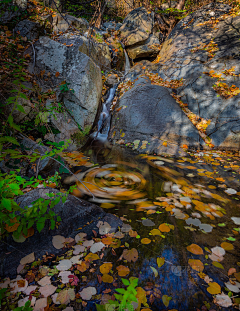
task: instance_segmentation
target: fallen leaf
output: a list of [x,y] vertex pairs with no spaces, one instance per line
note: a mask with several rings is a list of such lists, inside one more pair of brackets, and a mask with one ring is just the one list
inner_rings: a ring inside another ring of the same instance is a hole
[[39,285],[42,286],[43,286],[51,284],[51,277],[50,276],[46,276],[44,277],[40,280],[38,282]]
[[172,298],[172,297],[165,295],[163,295],[162,297],[163,305],[164,303],[165,307],[168,307],[169,303]]
[[155,277],[159,276],[158,275],[158,271],[156,270],[157,269],[151,266],[149,267],[151,268],[153,272]]
[[219,306],[227,308],[228,307],[232,306],[232,302],[229,296],[223,293],[219,294],[221,295],[216,295],[215,300],[214,300],[216,304],[220,305]]
[[208,292],[213,295],[221,293],[221,288],[219,284],[215,282],[211,282],[213,283],[208,283],[209,287],[207,289]]
[[34,252],[24,257],[20,260],[20,264],[23,265],[27,264],[28,263],[33,263],[31,262],[35,261],[35,259]]
[[157,264],[160,269],[161,265],[162,267],[165,262],[165,258],[163,257],[158,257],[157,260]]
[[53,294],[54,294],[54,293],[56,290],[58,288],[52,285],[45,285],[47,286],[40,287],[39,291],[41,294],[42,295],[45,297],[47,297]]
[[95,243],[91,246],[90,251],[93,253],[95,253],[102,250],[105,246],[106,245],[101,242],[97,242],[99,243]]
[[202,248],[199,246],[195,244],[192,244],[188,246],[187,249],[188,251],[196,255],[202,255],[204,254]]
[[48,303],[47,302],[47,298],[39,298],[41,299],[37,299],[35,305],[34,309],[32,310],[35,311],[43,311],[46,306],[47,308]]
[[112,283],[113,281],[113,277],[111,275],[107,274],[103,274],[102,279],[103,282],[108,283]]
[[128,267],[121,265],[115,268],[118,270],[118,275],[123,277],[129,274],[130,273],[130,269]]
[[202,262],[200,260],[190,259],[188,261],[189,264],[192,268],[193,269],[199,272],[202,272],[204,270],[204,266]]
[[70,301],[75,299],[75,293],[73,288],[67,288],[69,289],[64,289],[60,292],[59,292],[57,297],[56,300],[57,301],[61,303],[62,304],[63,304],[67,305]]
[[100,271],[102,274],[106,274],[109,273],[112,268],[113,264],[112,266],[112,263],[105,263],[100,266]]
[[95,296],[97,292],[95,287],[89,287],[85,288],[80,292],[79,293],[82,299],[85,300],[91,300],[91,299],[94,294]]
[[144,244],[150,244],[151,243],[151,239],[147,238],[143,238],[142,240],[141,238],[141,243]]
[[60,249],[64,247],[65,238],[64,236],[56,235],[57,236],[53,236],[52,242],[53,246],[57,249]]
[[73,273],[70,271],[61,271],[59,274],[59,276],[63,279],[61,280],[63,284],[65,284],[69,283],[69,276]]
[[159,230],[162,232],[169,232],[170,231],[170,227],[166,224],[164,223],[159,226]]
[[122,253],[123,258],[127,260],[129,262],[134,261],[132,262],[136,262],[138,258],[138,251],[134,248],[130,249],[124,249],[123,254]]
[[63,271],[70,269],[72,267],[72,263],[71,260],[65,259],[63,261],[62,259],[56,267],[58,270]]
[[232,244],[227,242],[223,242],[222,241],[221,246],[224,250],[229,251],[233,250],[234,248]]

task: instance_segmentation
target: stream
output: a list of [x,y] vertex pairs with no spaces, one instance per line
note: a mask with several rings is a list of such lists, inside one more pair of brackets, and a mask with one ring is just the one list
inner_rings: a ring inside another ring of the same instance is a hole
[[[116,91],[117,85],[109,90],[108,97],[103,106],[97,125],[97,131],[91,134],[91,139],[100,142],[100,147],[94,149],[90,143],[85,150],[88,165],[78,173],[78,178],[86,185],[93,195],[77,180],[78,196],[100,205],[103,209],[120,217],[124,223],[124,227],[114,237],[118,238],[118,244],[105,250],[104,262],[113,263],[113,271],[121,264],[129,268],[126,278],[135,277],[139,279],[138,285],[145,291],[149,308],[144,310],[203,310],[234,310],[240,300],[239,296],[240,288],[240,275],[239,270],[240,264],[239,247],[240,217],[239,209],[240,189],[239,185],[240,159],[237,153],[215,151],[197,152],[188,152],[188,156],[181,158],[164,157],[144,154],[137,154],[121,147],[105,148],[111,123],[110,108]],[[88,286],[96,287],[98,293],[108,292],[118,286],[122,287],[120,278],[113,272],[115,282],[101,282],[92,274],[88,274]],[[122,246],[130,250],[135,249],[138,256],[137,260],[126,260],[122,263]],[[104,294],[100,300],[89,301],[85,310],[95,310],[95,303],[106,302],[112,296]],[[127,57],[125,76],[129,70],[130,65]],[[234,297],[234,306],[230,297]]]

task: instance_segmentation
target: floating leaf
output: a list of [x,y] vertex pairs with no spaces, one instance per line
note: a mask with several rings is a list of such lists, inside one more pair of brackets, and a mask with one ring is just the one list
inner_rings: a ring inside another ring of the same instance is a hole
[[223,265],[220,263],[216,261],[213,261],[212,263],[215,267],[219,268],[224,269]]
[[157,235],[161,236],[162,235],[159,229],[153,229],[149,232],[153,235]]
[[47,302],[47,298],[39,298],[41,299],[37,299],[35,305],[34,310],[44,310],[45,306],[46,308],[48,304]]
[[163,295],[162,297],[163,305],[164,303],[165,307],[168,307],[169,303],[172,298],[172,297],[165,295]]
[[144,244],[150,244],[151,243],[151,239],[147,238],[143,238],[142,240],[141,238],[141,243]]
[[67,288],[69,289],[64,289],[58,293],[58,295],[56,299],[56,301],[61,302],[59,303],[63,304],[67,305],[70,301],[75,299],[75,293],[73,288]]
[[85,257],[85,261],[91,262],[99,259],[99,256],[96,254],[90,253]]
[[240,225],[240,217],[231,217],[231,218],[236,225]]
[[69,283],[69,276],[73,273],[70,271],[61,271],[59,274],[59,276],[63,279],[61,280],[63,284],[65,284]]
[[159,276],[158,275],[158,272],[154,267],[150,266],[150,268],[151,268],[153,272],[155,277]]
[[91,246],[90,251],[93,253],[95,253],[102,250],[102,248],[106,247],[104,246],[106,245],[101,242],[97,242],[99,243],[95,243]]
[[107,274],[103,274],[102,279],[103,282],[108,283],[112,283],[113,281],[113,277],[111,275]]
[[51,295],[56,291],[57,287],[54,286],[50,284],[45,286],[44,286],[39,289],[39,293],[40,292],[42,296],[47,297]]
[[161,265],[162,267],[165,262],[165,258],[163,257],[158,257],[157,260],[157,264],[160,269]]
[[100,266],[100,271],[102,274],[106,274],[109,273],[112,268],[113,264],[112,266],[112,263],[105,263]]
[[219,306],[227,308],[231,306],[232,306],[232,301],[229,296],[223,293],[219,294],[221,295],[216,295],[215,301]]
[[221,288],[219,284],[215,282],[210,282],[212,283],[208,283],[209,287],[207,289],[208,292],[213,295],[221,293]]
[[64,247],[65,237],[60,235],[55,235],[57,236],[53,236],[52,242],[54,247],[57,249],[60,249]]
[[187,249],[188,251],[196,255],[203,255],[203,251],[201,247],[195,244],[192,244],[188,246]]
[[134,248],[130,249],[124,249],[123,254],[123,258],[127,260],[129,262],[134,261],[132,262],[136,262],[138,258],[138,251]]
[[24,266],[24,265],[28,263],[33,263],[31,262],[35,261],[35,259],[34,252],[26,256],[20,260],[20,264]]
[[38,283],[40,286],[45,286],[51,284],[51,277],[50,276],[47,276],[43,277],[40,281],[39,279]]
[[164,223],[159,226],[159,230],[162,232],[169,232],[170,231],[170,227],[166,224]]
[[58,270],[63,271],[70,269],[72,267],[72,263],[71,260],[65,259],[63,261],[62,259],[56,267]]
[[121,276],[125,276],[129,274],[130,273],[130,269],[128,267],[121,265],[116,268],[118,271],[118,275]]
[[79,293],[82,299],[85,300],[90,300],[94,294],[95,296],[97,292],[95,287],[88,287],[86,288],[85,288],[80,292]]
[[236,238],[230,237],[228,237],[227,240],[235,242],[233,241],[236,241]]
[[192,268],[193,269],[199,272],[202,272],[204,270],[204,266],[202,262],[200,260],[190,259],[188,261],[189,264]]
[[223,242],[222,241],[221,246],[224,250],[229,251],[233,250],[234,248],[232,244],[227,242]]

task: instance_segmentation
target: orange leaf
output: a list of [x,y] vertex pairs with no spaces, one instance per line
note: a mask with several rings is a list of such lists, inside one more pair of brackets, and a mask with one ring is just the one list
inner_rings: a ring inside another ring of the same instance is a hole
[[134,248],[130,249],[124,249],[123,254],[123,258],[127,260],[129,262],[133,261],[133,262],[137,261],[138,257],[138,251]]
[[148,238],[143,238],[142,240],[141,238],[141,243],[144,244],[150,244],[151,242],[152,241]]
[[118,275],[121,276],[125,276],[129,274],[130,273],[130,269],[129,268],[122,265],[121,265],[116,268],[118,271]]
[[229,251],[234,249],[234,246],[230,243],[226,242],[222,242],[224,243],[221,243],[221,247],[225,250]]
[[201,247],[195,244],[192,244],[188,246],[187,249],[188,251],[196,255],[203,255],[203,251]]
[[166,141],[164,141],[162,145],[166,147],[168,146],[166,145],[168,145]]
[[190,259],[188,261],[189,264],[192,268],[193,269],[199,272],[202,272],[204,270],[204,266],[202,262],[200,260]]
[[162,232],[169,232],[170,231],[170,227],[166,224],[164,223],[159,226],[159,230]]
[[61,74],[59,72],[56,72],[55,76],[57,77]]
[[9,221],[14,224],[11,226],[10,227],[7,223],[5,226],[5,228],[8,232],[12,232],[16,231],[20,224],[17,222],[17,218],[15,217]]

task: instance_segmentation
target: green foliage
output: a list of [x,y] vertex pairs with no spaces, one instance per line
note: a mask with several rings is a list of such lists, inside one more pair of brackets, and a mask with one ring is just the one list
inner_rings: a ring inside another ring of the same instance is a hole
[[[31,311],[34,309],[29,305],[31,305],[31,301],[29,299],[25,304],[24,306],[15,308],[14,307],[13,311]],[[2,302],[2,301],[7,290],[6,288],[2,288],[4,289],[0,289],[0,307],[4,307],[4,306],[6,303],[7,302],[3,303]]]
[[[121,278],[123,284],[128,287],[126,289],[122,288],[117,288],[116,291],[119,294],[114,294],[116,301],[111,300],[110,299],[106,305],[96,305],[98,311],[116,310],[121,311],[127,310],[129,311],[133,311],[134,309],[132,303],[133,302],[139,303],[136,297],[137,293],[136,288],[138,284],[138,278],[132,277],[131,276],[129,280]],[[112,310],[110,306],[114,307],[112,308]]]
[[73,94],[74,92],[74,90],[73,89],[69,89],[69,87],[70,83],[66,82],[62,84],[61,84],[59,88],[60,88],[61,93],[66,93],[64,92],[72,91]]
[[89,124],[87,127],[86,125],[84,130],[80,130],[80,132],[76,133],[71,136],[74,142],[75,142],[80,146],[81,146],[86,142],[86,138],[87,138],[91,129],[91,127]]

